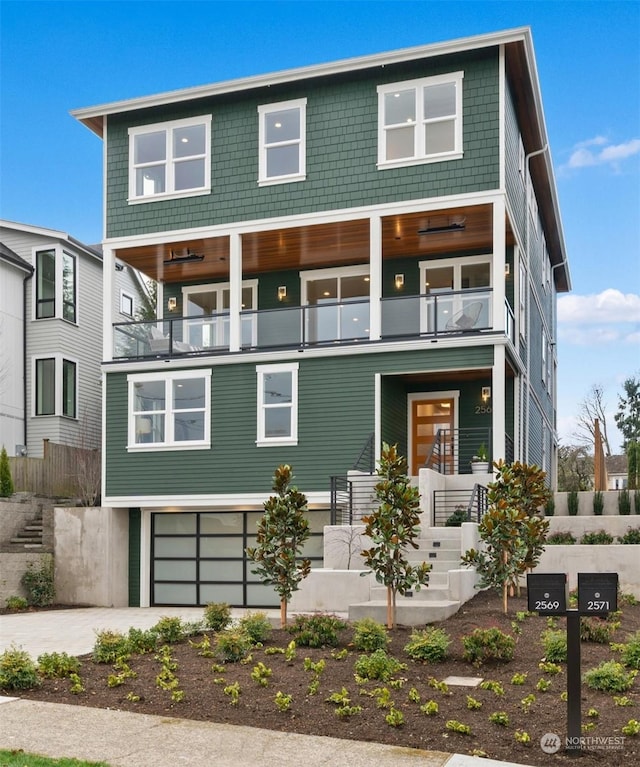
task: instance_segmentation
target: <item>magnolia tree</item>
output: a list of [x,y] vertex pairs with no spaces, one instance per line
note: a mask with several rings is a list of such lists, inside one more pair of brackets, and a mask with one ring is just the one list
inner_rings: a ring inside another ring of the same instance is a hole
[[275,470],[272,488],[276,494],[268,499],[264,504],[264,514],[257,526],[256,547],[246,549],[247,556],[256,563],[256,567],[252,572],[260,576],[263,582],[272,586],[280,597],[281,619],[281,628],[287,627],[287,606],[293,593],[298,589],[300,581],[310,573],[310,559],[300,557],[304,544],[310,536],[309,522],[304,515],[307,509],[307,501],[306,496],[290,485],[293,479],[291,465],[282,465]]
[[508,612],[508,597],[514,595],[520,576],[538,564],[545,542],[550,522],[538,515],[551,495],[544,482],[545,472],[537,467],[520,463],[506,464],[501,461],[496,464],[496,481],[488,485],[488,495],[489,509],[479,524],[479,534],[484,545],[482,550],[469,549],[462,557],[462,564],[474,566],[480,578],[479,588],[492,587],[502,591],[504,613]]
[[417,549],[418,545],[415,541],[419,531],[419,491],[412,486],[406,473],[406,460],[397,454],[397,445],[391,446],[384,443],[377,473],[380,478],[375,487],[375,496],[380,505],[371,515],[363,516],[362,521],[366,526],[365,535],[371,538],[372,547],[361,552],[366,564],[373,572],[377,581],[387,587],[387,628],[395,627],[396,605],[396,594],[404,595],[411,589],[419,590],[421,586],[427,584],[430,565],[423,562],[414,566],[406,559],[406,548],[410,546]]

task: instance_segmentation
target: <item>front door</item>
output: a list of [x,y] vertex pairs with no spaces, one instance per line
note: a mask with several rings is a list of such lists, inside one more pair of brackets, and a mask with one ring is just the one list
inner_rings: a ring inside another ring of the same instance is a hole
[[442,429],[439,450],[433,457],[447,465],[440,470],[447,473],[453,473],[454,454],[452,437],[454,433],[454,399],[450,397],[440,397],[434,398],[428,395],[410,399],[410,421],[411,451],[410,470],[411,476],[417,476],[420,468],[425,466],[434,446],[438,431]]

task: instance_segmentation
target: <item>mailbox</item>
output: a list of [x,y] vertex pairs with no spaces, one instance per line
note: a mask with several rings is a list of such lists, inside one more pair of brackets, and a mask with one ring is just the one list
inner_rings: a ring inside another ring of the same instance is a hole
[[528,611],[544,615],[565,615],[567,607],[567,578],[565,573],[549,573],[541,574],[529,573],[527,577]]
[[582,615],[605,615],[610,612],[617,612],[618,573],[578,573],[578,612]]

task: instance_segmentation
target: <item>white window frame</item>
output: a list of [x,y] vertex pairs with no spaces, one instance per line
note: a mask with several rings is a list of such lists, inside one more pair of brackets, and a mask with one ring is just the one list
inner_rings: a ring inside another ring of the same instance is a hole
[[[120,313],[125,316],[133,318],[135,310],[135,303],[133,295],[121,289],[120,292]],[[128,311],[125,307],[125,302],[130,302],[131,310],[132,311]]]
[[[231,287],[229,282],[223,283],[208,283],[196,285],[182,286],[182,299],[184,326],[184,332],[187,342],[191,342],[189,336],[190,328],[197,323],[198,318],[189,320],[188,309],[189,296],[193,294],[211,292],[216,292],[219,300],[225,290],[230,291]],[[257,322],[258,296],[258,279],[242,280],[242,289],[250,289],[252,296],[252,306],[249,310],[241,306],[241,323],[244,328],[245,324],[250,324],[251,334],[250,346],[255,347],[257,343]],[[226,345],[221,343],[224,335],[223,325],[230,323],[230,311],[225,314],[224,310],[219,310],[216,314],[216,322],[220,324],[215,327],[216,338],[211,347],[216,349]],[[211,322],[212,317],[202,316],[202,325]],[[252,314],[242,314],[246,310]]]
[[[211,445],[211,370],[179,370],[168,372],[160,372],[133,374],[128,375],[127,379],[128,387],[128,437],[127,452],[179,451],[203,449],[209,449]],[[175,412],[190,412],[184,410],[174,411],[172,394],[174,381],[186,379],[205,379],[205,403],[204,408],[196,408],[193,412],[204,412],[204,436],[202,440],[184,441],[177,441],[173,440],[174,426],[172,417]],[[165,414],[165,438],[163,442],[141,443],[136,443],[136,416],[142,412],[134,410],[135,394],[135,383],[162,381],[165,387],[165,409],[161,411],[148,411],[148,414]]]
[[546,391],[548,388],[548,375],[549,371],[548,366],[549,345],[546,331],[543,327],[541,337],[541,376],[543,385]]
[[[463,158],[463,87],[464,71],[450,73],[414,80],[394,83],[378,86],[378,169],[386,169]],[[393,160],[386,160],[386,131],[394,126],[385,126],[385,96],[399,90],[405,91],[414,90],[416,118],[414,136],[414,156]],[[456,106],[454,119],[454,150],[432,154],[425,154],[425,125],[452,119],[451,116],[429,120],[424,120],[424,88],[445,84],[454,84],[456,91]]]
[[[78,398],[79,364],[77,359],[66,355],[58,354],[46,354],[32,357],[31,373],[32,387],[32,415],[36,418],[61,417],[74,421],[78,421]],[[54,360],[54,413],[38,414],[38,386],[37,363],[44,360]],[[73,415],[64,414],[64,400],[63,396],[64,384],[63,378],[65,362],[74,365],[74,390]]]
[[518,142],[518,170],[521,177],[522,184],[525,184],[526,179],[525,170],[526,158],[524,146],[523,141],[520,135]]
[[519,314],[519,336],[524,339],[526,336],[526,300],[528,283],[527,282],[527,275],[523,261],[520,258],[519,265],[518,298]]
[[[285,363],[283,364],[261,365],[256,366],[257,380],[257,436],[256,443],[258,447],[297,445],[298,441],[298,381],[299,363]],[[291,401],[289,405],[291,414],[291,434],[287,437],[267,437],[265,433],[265,416],[266,410],[273,406],[264,403],[264,379],[266,375],[274,373],[291,373]]]
[[[79,260],[78,255],[56,244],[51,244],[37,247],[32,249],[32,262],[35,268],[33,283],[32,303],[33,307],[32,316],[34,320],[40,322],[55,319],[60,319],[73,325],[79,325]],[[54,310],[52,317],[38,317],[38,283],[39,279],[38,268],[38,253],[53,251],[55,262],[54,266],[55,272],[54,296],[53,300]],[[73,305],[74,319],[69,319],[64,316],[65,303],[64,298],[64,261],[65,255],[74,261],[74,296]]]
[[[211,192],[211,115],[202,115],[196,117],[129,128],[129,189],[128,204],[134,204],[145,203],[160,200],[204,195]],[[181,158],[177,162],[202,158],[204,163],[204,186],[190,189],[175,191],[175,163],[173,155],[173,143],[172,139],[174,130],[186,127],[192,127],[203,125],[205,129],[205,149],[204,154],[198,154],[185,158]],[[165,191],[157,194],[136,195],[136,170],[145,164],[136,165],[134,161],[135,157],[134,149],[136,137],[141,135],[161,132],[165,132],[165,144],[166,150],[164,162],[152,163],[153,167],[165,164]]]
[[[261,186],[302,181],[306,179],[306,110],[307,98],[293,100],[258,106],[259,126],[259,167],[258,184]],[[297,109],[299,111],[300,131],[300,138],[277,143],[267,144],[265,122],[267,116],[275,112]],[[267,159],[268,149],[280,146],[291,146],[298,145],[298,169],[297,173],[268,177],[267,170]]]

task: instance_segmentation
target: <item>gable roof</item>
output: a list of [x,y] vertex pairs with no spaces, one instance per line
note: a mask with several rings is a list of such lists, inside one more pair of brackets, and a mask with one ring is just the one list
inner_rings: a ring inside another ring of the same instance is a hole
[[93,258],[102,261],[102,255],[101,251],[92,246],[85,244],[63,231],[40,227],[32,225],[0,219],[0,228],[10,229],[28,234],[33,234],[66,242]]
[[0,241],[0,260],[3,260],[21,269],[26,272],[31,273],[34,271],[34,267],[8,247]]

